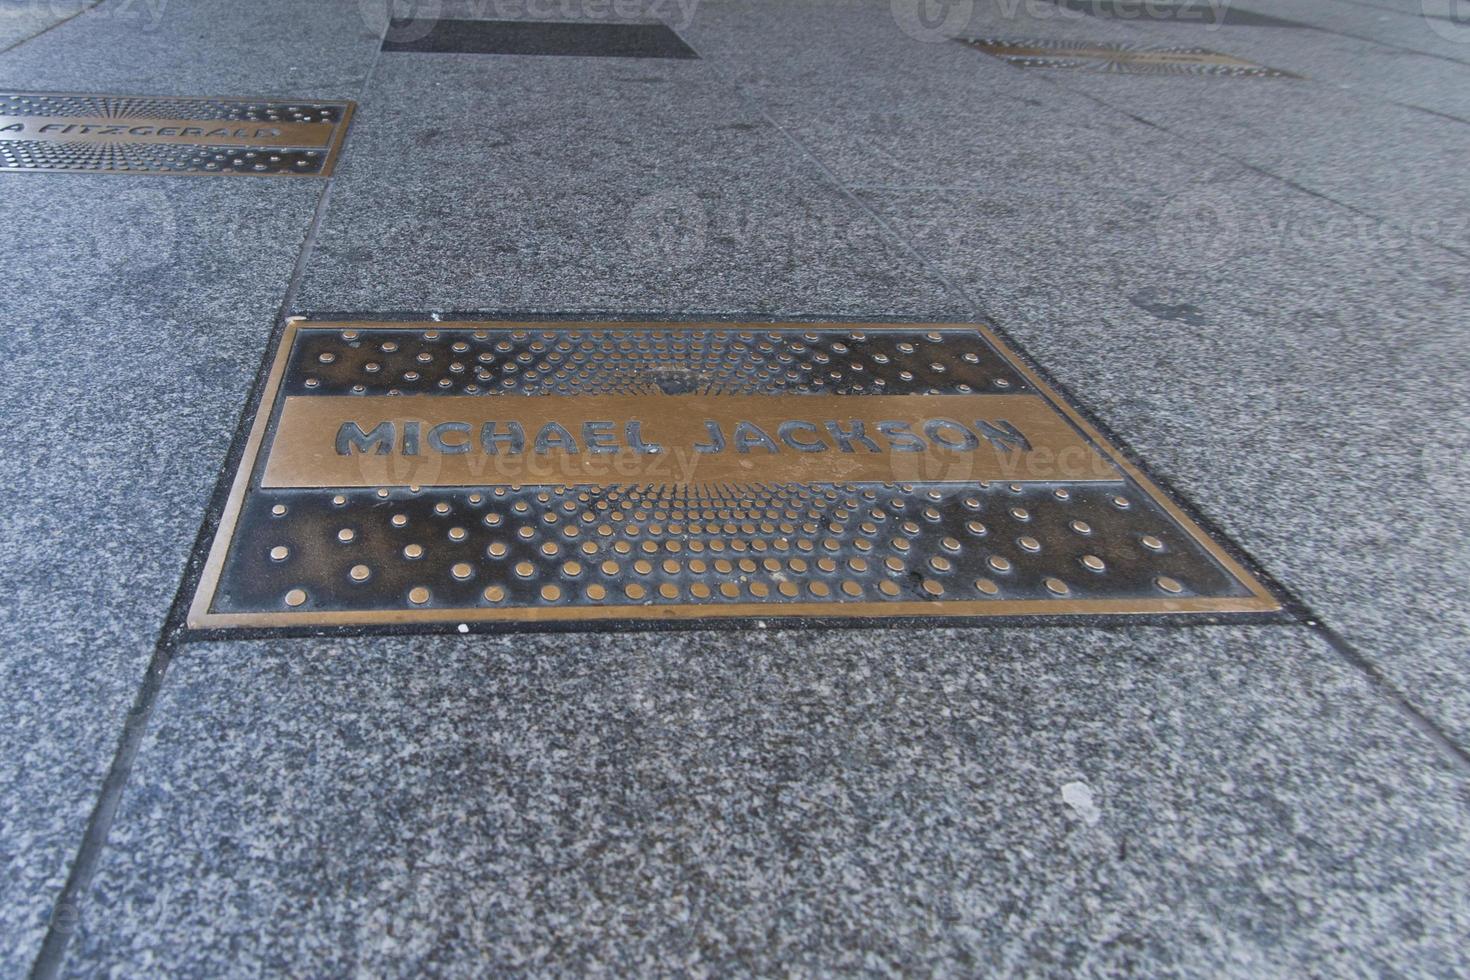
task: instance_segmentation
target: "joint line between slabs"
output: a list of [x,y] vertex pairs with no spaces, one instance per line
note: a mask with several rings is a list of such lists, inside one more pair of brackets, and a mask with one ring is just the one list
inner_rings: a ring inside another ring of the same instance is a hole
[[[51,908],[50,921],[30,974],[33,980],[51,980],[59,975],[72,935],[81,928],[83,907],[109,837],[110,831],[175,651],[181,643],[182,626],[202,562],[200,556],[209,543],[220,502],[227,493],[232,472],[240,463],[244,446],[242,435],[258,406],[263,377],[269,369],[280,330],[292,308],[340,169],[340,165],[325,179],[268,335],[257,375],[247,397],[201,525],[186,559],[180,583],[157,639],[153,653],[123,727],[117,747],[62,889]],[[381,57],[381,38],[355,100],[360,104]],[[67,911],[69,925],[57,927],[57,913]]]
[[0,55],[4,55],[29,42],[68,22],[100,5],[103,0],[93,0],[72,13],[47,25],[36,32],[20,39],[0,50]]
[[[1143,467],[1165,493],[1184,503],[1192,518],[1201,523],[1207,534],[1230,543],[1256,575],[1263,575],[1297,613],[1303,623],[1315,628],[1341,657],[1366,676],[1375,689],[1404,716],[1406,721],[1434,744],[1457,771],[1470,776],[1470,755],[1388,681],[1372,660],[1366,657],[1311,611],[1293,589],[1266,571],[1266,565],[1219,531],[1214,521],[1202,521],[1205,512],[1189,497],[1180,492],[1174,481],[1162,478],[1153,466]],[[764,119],[805,155],[837,189],[849,197],[922,266],[969,306],[976,318],[985,321],[1021,356],[1096,426],[1102,421],[1043,367],[969,295],[930,264],[918,249],[892,227],[830,170],[805,143],[774,119],[740,84],[712,67]],[[1381,222],[1385,220],[1239,159],[1234,161],[1300,192]],[[1080,94],[1104,108],[1180,139],[1188,139],[1167,128],[1137,116],[1087,92],[1079,92],[1052,78],[1045,81],[1071,94]],[[1129,456],[1143,463],[1107,425],[1099,425],[1100,430]],[[1419,241],[1465,259],[1470,257],[1450,247],[1414,236]],[[1199,140],[1187,140],[1208,149]]]

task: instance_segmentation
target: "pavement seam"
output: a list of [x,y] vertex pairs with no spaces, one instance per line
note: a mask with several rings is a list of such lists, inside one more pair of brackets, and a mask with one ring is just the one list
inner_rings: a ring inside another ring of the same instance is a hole
[[[1187,145],[1201,149],[1253,172],[1279,182],[1295,191],[1331,204],[1390,227],[1399,227],[1392,220],[1343,201],[1232,154],[1225,150],[1200,138],[1177,132],[1167,126],[1136,114],[1094,94],[1090,89],[1068,85],[1050,73],[1009,64],[1013,71],[1034,73],[1056,89],[1073,96],[1079,96],[1102,108],[1162,133]],[[1395,101],[1377,93],[1352,88],[1351,93],[1400,108],[1422,112],[1459,123],[1468,122],[1439,111]],[[1415,241],[1438,249],[1458,258],[1470,260],[1470,253],[1428,238],[1405,229],[1406,233]],[[888,190],[925,190],[923,187],[882,188]],[[1313,79],[1300,80],[1315,84]],[[1455,61],[1465,66],[1470,63]]]
[[[1381,216],[1312,188],[1189,136],[1115,106],[1087,92],[1078,92],[1096,104],[1121,114],[1136,122],[1213,153],[1252,172],[1276,181],[1297,192],[1344,209],[1383,225],[1398,227],[1391,219]],[[1461,259],[1470,259],[1470,253],[1425,237],[1405,228],[1409,237],[1423,245],[1438,249]],[[1430,110],[1419,110],[1435,115],[1444,115]],[[1400,107],[1412,109],[1419,108],[1405,105]]]
[[[1379,694],[1402,714],[1409,725],[1426,737],[1458,772],[1470,777],[1470,755],[1393,685],[1373,661],[1355,648],[1321,618],[1286,584],[1268,572],[1263,564],[1219,528],[1191,498],[1178,491],[1176,484],[1152,465],[1144,465],[1142,458],[1078,398],[1031,357],[1024,346],[982,310],[977,302],[945,277],[840,179],[797,137],[776,121],[742,87],[716,70],[773,127],[801,150],[842,192],[854,200],[930,272],[969,305],[977,319],[985,321],[1024,360],[1033,367],[1128,457],[1136,461],[1164,493],[1179,501],[1212,537],[1223,543],[1280,594],[1290,611],[1294,611],[1302,622],[1318,631],[1339,656],[1362,673]],[[1220,155],[1298,191],[1381,222],[1386,221],[1227,154]],[[1136,116],[1086,92],[1077,91],[1051,78],[1047,81],[1066,92],[1080,94],[1100,106],[1179,139],[1218,152],[1148,120]],[[1464,259],[1470,256],[1436,242],[1419,240]]]
[[[59,976],[72,935],[81,927],[83,905],[108,842],[109,834],[174,654],[180,645],[197,570],[213,533],[218,502],[228,493],[231,477],[244,451],[243,438],[264,387],[261,380],[269,370],[280,333],[293,305],[330,199],[336,176],[336,171],[324,181],[266,342],[255,379],[250,388],[214,490],[192,547],[186,554],[185,567],[135,699],[129,711],[112,760],[62,888],[53,906],[49,924],[29,976],[35,980],[49,980]],[[381,57],[381,38],[360,86],[357,100],[360,104]],[[64,923],[56,924],[60,914]]]
[[1411,725],[1436,746],[1460,776],[1470,778],[1470,753],[1460,746],[1432,719],[1417,708],[1392,682],[1373,661],[1319,617],[1313,615],[1306,624],[1315,631],[1345,660],[1364,674],[1371,685],[1403,715]]
[[832,186],[877,224],[884,234],[915,262],[920,269],[926,272],[941,284],[946,291],[959,298],[977,319],[987,319],[975,299],[932,264],[906,239],[831,170],[810,147],[767,112],[764,106],[735,79],[725,73],[712,61],[706,61],[701,54],[701,60],[752,109],[770,126],[785,139],[812,165],[819,170]]
[[[1463,66],[1470,64],[1465,60],[1418,48],[1414,48],[1390,41],[1340,30],[1301,20],[1296,20],[1303,28],[1350,39],[1371,43],[1398,51],[1432,58]],[[1387,13],[1395,13],[1406,16],[1419,16],[1408,12],[1379,7],[1374,8]],[[1248,13],[1262,13],[1242,8],[1238,8]],[[1280,12],[1271,14],[1263,14],[1263,16],[1281,16]],[[1265,27],[1269,30],[1274,28]]]
[[14,42],[0,50],[0,56],[9,53],[22,45],[43,35],[51,30],[64,24],[100,5],[103,0],[91,0],[93,1],[81,7],[71,14],[49,24],[33,34],[29,35]]

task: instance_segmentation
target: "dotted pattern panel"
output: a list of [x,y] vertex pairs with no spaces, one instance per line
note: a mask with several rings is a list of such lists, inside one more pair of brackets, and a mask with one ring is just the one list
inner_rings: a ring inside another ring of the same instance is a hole
[[647,394],[945,394],[1024,393],[1032,390],[1020,374],[975,333],[906,330],[881,327],[844,330],[771,331],[715,326],[684,329],[538,326],[512,330],[374,329],[370,331],[302,330],[288,368],[285,392],[294,395],[511,394],[542,395]]
[[[235,146],[215,146],[210,144],[114,142],[101,137],[90,141],[0,140],[0,171],[62,172],[284,175],[318,175],[329,169],[333,151],[323,149]],[[330,123],[340,127],[348,117],[350,102],[260,102],[172,98],[0,93],[0,115],[46,118],[112,118],[124,123],[129,117],[251,123]]]
[[489,488],[478,490],[256,491],[241,522],[254,530],[233,554],[216,607],[222,612],[301,609],[361,610],[422,607],[448,610],[495,606],[820,602],[1158,597],[1235,594],[1230,576],[1202,556],[1187,535],[1138,494],[1104,486],[978,485],[971,487],[904,485],[725,486],[680,490],[665,488]]
[[[471,617],[478,610],[567,608],[611,619],[631,606],[705,607],[753,603],[778,616],[782,605],[848,606],[881,616],[883,603],[923,601],[939,616],[954,602],[1176,599],[1247,596],[1250,591],[1135,483],[773,484],[670,486],[510,486],[313,490],[261,488],[255,473],[246,494],[210,609],[216,613],[290,613],[416,610]],[[540,324],[522,327],[428,326],[300,328],[275,400],[291,395],[478,395],[486,397],[687,391],[851,397],[889,394],[1035,391],[1022,374],[979,333],[884,325],[777,329],[711,325],[680,328]]]

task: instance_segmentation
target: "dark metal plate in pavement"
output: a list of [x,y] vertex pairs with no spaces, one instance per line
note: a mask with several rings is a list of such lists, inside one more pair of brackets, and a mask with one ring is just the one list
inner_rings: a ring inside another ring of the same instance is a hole
[[0,92],[0,171],[172,174],[224,174],[262,176],[330,176],[355,106],[351,101],[280,101],[93,94]]
[[545,22],[459,20],[392,21],[381,48],[385,52],[692,59],[699,57],[668,25],[654,23]]
[[1195,2],[1165,3],[1154,0],[1056,0],[1069,10],[1106,18],[1154,22],[1253,27],[1309,28],[1313,25],[1258,13],[1233,6],[1226,0],[1199,0]]
[[287,325],[190,612],[194,628],[489,621],[516,622],[955,616],[1269,611],[1278,608],[1270,593],[987,331],[973,324],[793,323],[395,323],[297,321]]
[[1171,48],[1104,42],[1086,42],[1037,39],[960,39],[963,43],[1019,67],[1061,69],[1138,74],[1297,78],[1294,74],[1197,47]]

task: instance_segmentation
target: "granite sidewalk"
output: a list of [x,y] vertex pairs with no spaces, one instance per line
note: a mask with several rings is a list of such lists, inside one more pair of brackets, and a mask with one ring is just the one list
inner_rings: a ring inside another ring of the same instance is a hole
[[[920,18],[916,2],[723,1],[560,6],[541,19],[665,21],[699,56],[684,60],[379,52],[383,6],[358,0],[76,4],[0,2],[0,86],[15,90],[355,99],[360,105],[340,166],[329,180],[0,173],[6,263],[0,548],[6,714],[0,728],[0,974],[645,972],[668,973],[1466,973],[1470,915],[1470,688],[1463,680],[1470,627],[1468,196],[1470,27],[1419,15],[1417,1],[1292,0],[1256,9],[1310,26],[1198,25],[978,0]],[[1292,614],[1278,623],[386,636],[204,640],[179,636],[177,603],[274,331],[287,315],[983,320],[1012,340],[1289,595]],[[956,35],[1209,48],[1303,76],[1289,79],[1019,68],[948,39]],[[442,16],[533,19],[525,5],[441,1]]]

